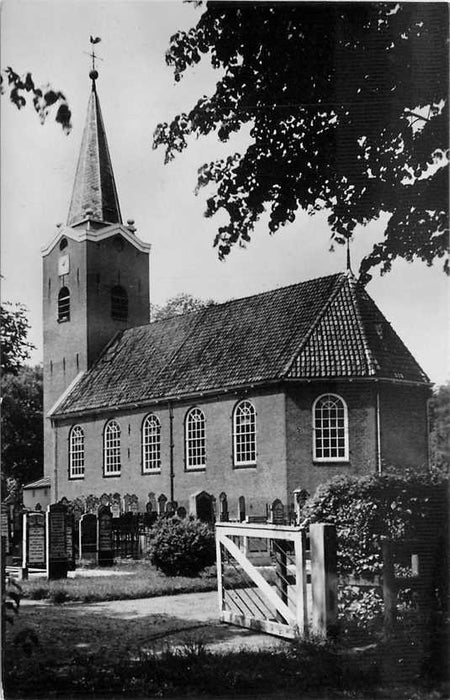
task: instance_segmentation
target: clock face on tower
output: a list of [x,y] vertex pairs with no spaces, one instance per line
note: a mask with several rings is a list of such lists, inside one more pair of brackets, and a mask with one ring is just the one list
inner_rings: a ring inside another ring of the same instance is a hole
[[67,254],[61,256],[58,261],[58,275],[60,276],[67,275],[69,272],[69,257]]

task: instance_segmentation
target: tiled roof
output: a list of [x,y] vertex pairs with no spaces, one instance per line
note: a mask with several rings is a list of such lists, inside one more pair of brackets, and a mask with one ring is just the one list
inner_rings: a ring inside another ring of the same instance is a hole
[[46,476],[48,477],[43,477],[36,481],[27,484],[23,486],[23,489],[35,489],[47,487],[50,487],[51,483],[50,481],[50,477]]
[[287,378],[312,379],[330,379],[344,377],[402,379],[426,384],[429,380],[365,291],[350,274],[342,273],[312,280],[250,297],[211,306],[198,311],[124,331],[117,336],[92,368],[84,374],[55,411],[56,415],[124,405],[146,403],[165,398],[179,398],[197,393],[283,380]]
[[87,115],[82,140],[67,221],[68,226],[74,225],[87,218],[89,209],[92,213],[88,215],[101,222],[116,223],[122,223],[121,215],[114,177],[100,105],[94,80],[88,106]]

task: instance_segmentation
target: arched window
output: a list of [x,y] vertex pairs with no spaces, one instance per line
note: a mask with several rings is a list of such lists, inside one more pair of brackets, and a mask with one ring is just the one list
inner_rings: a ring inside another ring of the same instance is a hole
[[69,441],[69,478],[83,478],[85,469],[84,435],[83,429],[79,426],[75,426],[70,430]]
[[198,408],[193,408],[188,413],[186,417],[185,426],[186,464],[186,469],[197,469],[205,467],[206,459],[205,430],[205,418],[203,412]]
[[126,321],[128,317],[128,298],[126,290],[122,287],[117,285],[111,289],[111,315],[113,319],[119,320]]
[[313,452],[314,460],[321,461],[344,461],[348,460],[348,414],[346,404],[342,398],[333,394],[326,394],[317,398],[313,406]]
[[142,428],[142,464],[143,473],[149,473],[161,469],[161,425],[157,416],[153,414],[149,414],[144,420]]
[[58,322],[70,321],[70,293],[68,287],[62,287],[58,294]]
[[234,461],[235,466],[255,465],[256,461],[256,412],[252,402],[245,400],[237,404],[234,410],[233,419],[233,439]]
[[120,444],[120,428],[118,424],[115,420],[111,420],[106,424],[104,432],[104,476],[120,475],[121,467]]

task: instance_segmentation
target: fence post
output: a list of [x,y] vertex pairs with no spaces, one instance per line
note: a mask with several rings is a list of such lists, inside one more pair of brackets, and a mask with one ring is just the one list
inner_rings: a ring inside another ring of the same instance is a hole
[[296,536],[294,542],[295,561],[296,571],[296,584],[297,598],[296,603],[298,631],[300,635],[305,636],[308,630],[307,601],[306,555],[306,531],[302,529]]
[[222,558],[221,545],[219,537],[219,533],[216,526],[215,534],[216,540],[216,558],[217,580],[218,593],[220,614],[221,616],[224,609],[224,598],[223,581],[222,577],[223,575]]
[[312,628],[314,633],[325,638],[331,631],[337,620],[337,579],[336,556],[336,531],[334,525],[330,524],[315,523],[310,525],[311,571],[312,597]]

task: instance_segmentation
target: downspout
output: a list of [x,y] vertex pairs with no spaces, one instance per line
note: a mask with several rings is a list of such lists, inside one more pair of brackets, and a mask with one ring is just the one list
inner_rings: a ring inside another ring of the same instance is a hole
[[168,401],[169,421],[169,462],[170,484],[170,500],[173,504],[174,500],[174,451],[173,428],[173,409],[172,405],[170,401]]
[[54,441],[54,499],[54,503],[58,503],[58,433],[55,421],[51,419],[51,425],[53,429]]
[[381,434],[380,411],[380,399],[379,390],[377,386],[376,393],[376,418],[375,422],[376,426],[376,457],[377,473],[380,474],[382,473],[381,448]]

